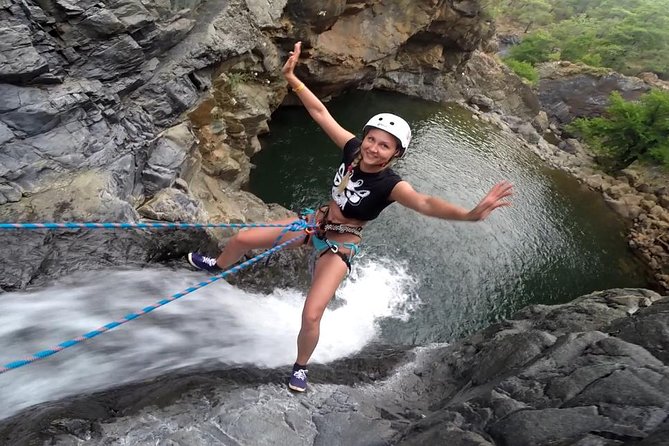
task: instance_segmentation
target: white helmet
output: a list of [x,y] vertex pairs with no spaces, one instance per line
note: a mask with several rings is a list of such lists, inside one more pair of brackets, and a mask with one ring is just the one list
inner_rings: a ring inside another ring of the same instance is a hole
[[399,152],[398,158],[403,157],[410,142],[411,138],[411,130],[407,122],[402,118],[396,115],[388,113],[381,113],[372,117],[363,128],[363,134],[366,134],[370,128],[376,128],[387,132],[397,138],[401,145]]

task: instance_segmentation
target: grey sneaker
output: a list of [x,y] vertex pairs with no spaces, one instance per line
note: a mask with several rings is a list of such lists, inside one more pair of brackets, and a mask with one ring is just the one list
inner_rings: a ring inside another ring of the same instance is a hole
[[222,269],[216,265],[216,258],[212,257],[205,256],[199,253],[192,252],[187,255],[188,262],[194,267],[198,269],[206,271],[212,273],[217,273],[222,271]]

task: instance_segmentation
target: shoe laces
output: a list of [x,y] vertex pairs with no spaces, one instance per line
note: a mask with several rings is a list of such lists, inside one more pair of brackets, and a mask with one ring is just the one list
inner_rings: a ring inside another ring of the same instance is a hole
[[215,266],[217,261],[216,262],[216,258],[203,256],[202,259],[203,262],[210,266]]
[[307,378],[307,370],[303,369],[297,369],[292,375],[299,379],[305,381]]

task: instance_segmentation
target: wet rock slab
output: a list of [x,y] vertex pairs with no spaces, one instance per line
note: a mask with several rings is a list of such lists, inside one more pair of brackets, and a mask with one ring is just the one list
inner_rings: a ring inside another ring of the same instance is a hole
[[285,388],[286,370],[268,370],[252,367],[211,370],[188,370],[147,382],[33,407],[0,423],[0,440],[3,444],[124,445],[159,444],[248,445],[281,444],[314,445],[446,444],[451,445],[667,445],[669,426],[669,367],[667,361],[669,298],[644,289],[616,289],[594,293],[564,305],[528,307],[509,319],[452,344],[405,349],[375,345],[351,358],[324,365],[313,365],[310,370],[311,387],[306,394],[292,394]]

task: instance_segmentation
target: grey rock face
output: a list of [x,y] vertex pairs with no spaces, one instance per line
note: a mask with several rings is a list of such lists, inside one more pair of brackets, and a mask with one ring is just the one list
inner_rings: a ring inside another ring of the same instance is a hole
[[549,64],[540,70],[541,78],[538,87],[538,96],[542,106],[551,119],[555,120],[562,124],[566,124],[579,117],[591,117],[601,115],[609,105],[609,97],[612,92],[617,91],[627,100],[635,100],[644,93],[650,90],[650,86],[638,78],[627,77],[617,73],[593,73],[583,69],[579,70],[574,66],[569,66],[552,70],[548,68],[554,66]]
[[200,222],[207,221],[206,211],[202,210],[202,203],[183,192],[176,189],[168,188],[162,190],[151,200],[138,209],[139,214],[149,219],[155,220],[177,222]]
[[0,122],[0,145],[1,145],[14,138],[14,134],[4,123]]
[[665,301],[656,302],[652,307],[643,309],[643,317],[626,318],[617,320],[611,323],[605,330],[624,340],[641,346],[665,364],[669,363],[669,302]]
[[329,28],[334,24],[345,9],[347,2],[344,0],[295,0],[287,2],[286,13],[297,23],[303,26],[307,26],[317,33],[321,33]]
[[[654,318],[651,308],[644,308],[628,316],[645,299],[659,299],[657,294],[641,290],[609,290],[580,298],[570,304],[555,306],[534,306],[526,308],[509,321],[489,328],[469,338],[461,344],[430,355],[428,362],[435,368],[428,378],[446,383],[445,392],[439,391],[427,403],[434,412],[402,434],[400,444],[416,444],[434,437],[435,432],[463,429],[477,433],[492,444],[507,445],[598,444],[619,444],[634,439],[652,438],[662,431],[669,403],[669,393],[664,387],[668,377],[669,367],[646,349],[606,333],[608,322],[642,324]],[[529,333],[544,333],[544,343],[518,342],[518,338],[529,340]],[[656,341],[665,337],[665,333],[658,332],[648,337]],[[657,301],[660,314],[668,299]]]
[[0,117],[3,122],[19,134],[29,137],[48,132],[62,122],[70,122],[81,118],[81,114],[77,115],[77,110],[91,102],[91,98],[87,95],[98,85],[87,83],[82,84],[74,83],[51,89],[47,91],[39,88],[24,88],[6,84],[0,86],[0,94],[7,95],[11,100],[5,107],[5,112]]
[[607,425],[606,419],[597,413],[596,407],[568,408],[552,408],[540,410],[531,410],[515,412],[505,419],[492,427],[492,435],[506,439],[512,444],[520,446],[531,446],[545,444],[557,438],[577,438],[594,430],[599,431]]
[[137,71],[145,60],[144,54],[140,46],[133,38],[128,35],[120,35],[111,38],[110,40],[101,42],[89,55],[83,66],[77,69],[77,74],[82,77],[90,79],[112,80],[124,75]]
[[24,25],[16,26],[0,26],[0,82],[23,82],[28,81],[43,73],[48,72],[48,63],[37,51],[33,46],[30,37],[30,29]]
[[125,26],[113,12],[104,8],[93,6],[85,12],[84,17],[78,25],[89,33],[96,34],[102,37],[115,35],[125,29]]
[[145,168],[142,174],[142,179],[145,186],[145,190],[148,195],[152,195],[164,188],[171,187],[177,177],[179,170],[186,158],[188,148],[183,148],[174,142],[164,138],[160,138],[151,151]]
[[154,441],[210,445],[219,444],[274,444],[278,441],[301,445],[328,444],[366,445],[381,444],[412,445],[435,444],[491,446],[618,445],[627,444],[666,445],[669,410],[669,364],[642,346],[617,336],[631,336],[631,326],[641,327],[644,343],[665,354],[666,334],[652,327],[667,327],[669,299],[647,290],[619,289],[594,293],[564,305],[528,307],[507,321],[492,326],[452,345],[418,348],[409,355],[401,349],[373,345],[355,357],[322,366],[310,367],[310,391],[305,395],[290,395],[284,386],[285,371],[225,368],[213,371],[193,371],[103,393],[42,405],[0,422],[0,435],[9,441],[56,442],[75,445],[84,437],[89,444],[101,445],[113,438],[130,445]]
[[148,11],[146,7],[140,1],[134,0],[113,0],[109,2],[109,7],[114,14],[124,25],[128,31],[133,31],[144,27],[156,21],[156,17]]
[[0,182],[0,204],[4,204],[8,202],[16,202],[20,200],[22,196],[23,191],[21,187],[14,183],[2,184]]
[[[4,221],[79,220],[134,221],[140,217],[134,208],[164,188],[169,188],[182,175],[182,166],[187,164],[191,178],[198,167],[197,156],[192,153],[194,141],[182,144],[166,137],[155,138],[195,104],[212,84],[205,80],[224,59],[248,52],[265,41],[242,3],[192,2],[193,9],[173,9],[168,1],[113,0],[108,2],[48,0],[34,4],[30,1],[7,0],[0,6],[0,182],[0,214]],[[32,259],[30,267],[13,269],[8,262],[2,264],[3,289],[26,286],[82,266],[82,256],[65,246],[73,240],[71,234],[10,234],[3,235],[12,256],[25,255]],[[115,257],[123,265],[130,251],[140,264],[147,259],[165,258],[155,248],[170,237],[138,232],[131,235],[109,234],[108,246],[95,234],[77,237],[82,252],[88,253],[90,267],[110,265],[107,260]],[[183,216],[201,204],[192,197],[186,200],[173,200],[171,211],[148,206],[144,213],[166,216],[170,213]],[[173,255],[213,241],[206,236],[185,235],[166,251]],[[103,172],[104,181],[94,184],[80,180],[95,172]],[[64,268],[49,259],[58,257]],[[124,240],[133,245],[129,252]]]
[[251,12],[255,17],[258,24],[262,27],[276,27],[278,22],[282,15],[288,0],[275,0],[270,2],[263,0],[247,0],[246,3]]

